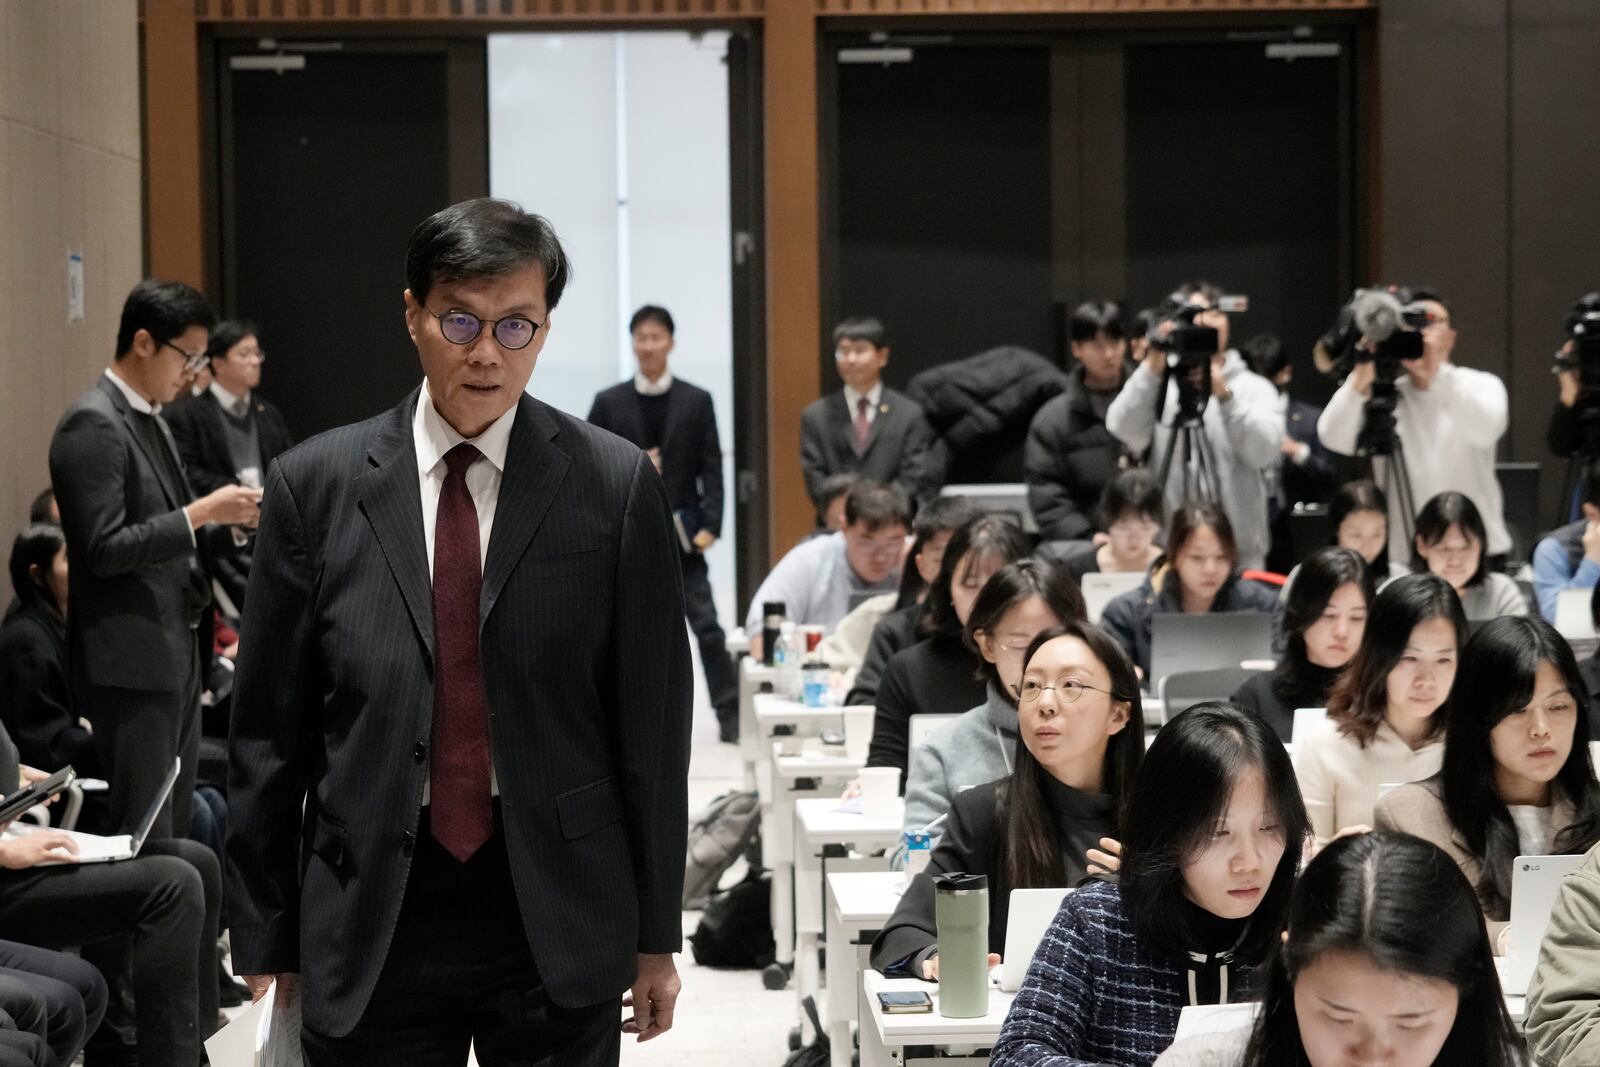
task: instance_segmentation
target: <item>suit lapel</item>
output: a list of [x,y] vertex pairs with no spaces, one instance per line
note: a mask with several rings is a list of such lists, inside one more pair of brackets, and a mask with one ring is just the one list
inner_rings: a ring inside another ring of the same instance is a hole
[[126,431],[150,467],[170,506],[174,508],[180,507],[189,502],[178,498],[180,487],[172,484],[165,465],[159,456],[152,454],[149,444],[135,421],[141,415],[129,406],[126,398],[115,384],[105,381],[103,377],[97,385],[106,393],[121,416]]
[[511,431],[486,560],[480,596],[480,622],[486,620],[504,586],[542,522],[570,466],[570,458],[552,443],[559,429],[541,403],[524,394]]
[[415,446],[411,431],[411,418],[420,394],[420,387],[388,414],[368,450],[369,467],[357,481],[358,504],[373,530],[393,576],[400,589],[415,626],[431,658],[434,648],[432,591],[426,551]]
[[869,424],[867,439],[865,446],[860,450],[860,455],[864,457],[869,453],[879,437],[882,428],[897,405],[891,404],[889,392],[886,387],[880,395],[878,407]]
[[675,385],[666,392],[666,409],[660,446],[663,459],[669,454],[669,449],[677,431],[679,420],[685,415],[682,398],[684,391]]

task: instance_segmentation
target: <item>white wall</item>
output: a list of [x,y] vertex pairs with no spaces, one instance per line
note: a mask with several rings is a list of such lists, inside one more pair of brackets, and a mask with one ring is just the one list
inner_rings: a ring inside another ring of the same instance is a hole
[[724,451],[725,538],[707,557],[724,625],[738,617],[734,604],[734,494],[730,234],[726,34],[635,33],[491,34],[488,45],[490,117],[490,192],[549,217],[573,261],[573,279],[551,321],[551,331],[528,389],[540,399],[582,417],[596,392],[634,373],[626,326],[633,309],[648,302],[669,308],[677,323],[677,345],[669,363],[674,374],[712,392]]

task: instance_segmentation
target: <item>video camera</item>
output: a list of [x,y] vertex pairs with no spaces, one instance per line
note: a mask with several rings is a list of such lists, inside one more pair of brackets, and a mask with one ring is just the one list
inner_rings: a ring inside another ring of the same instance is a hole
[[1398,441],[1394,413],[1399,397],[1394,383],[1406,373],[1403,363],[1423,358],[1425,347],[1423,331],[1428,323],[1427,310],[1411,300],[1408,291],[1399,287],[1357,289],[1348,303],[1340,309],[1335,325],[1317,343],[1313,356],[1320,371],[1344,379],[1358,364],[1375,363],[1373,385],[1365,406],[1365,419],[1357,448],[1364,455],[1392,455]]
[[1213,310],[1225,313],[1240,313],[1248,310],[1248,298],[1243,296],[1219,296],[1212,308],[1188,302],[1175,292],[1159,309],[1141,312],[1140,316],[1158,324],[1146,334],[1151,348],[1167,353],[1167,375],[1178,387],[1179,419],[1186,422],[1200,419],[1210,395],[1210,360],[1221,350],[1221,333],[1217,328],[1198,324],[1195,320],[1203,313]]
[[1579,392],[1575,407],[1583,428],[1582,454],[1589,457],[1600,457],[1600,292],[1592,292],[1580,298],[1574,305],[1565,323],[1565,328],[1570,344],[1555,354],[1552,374],[1573,371],[1578,374]]

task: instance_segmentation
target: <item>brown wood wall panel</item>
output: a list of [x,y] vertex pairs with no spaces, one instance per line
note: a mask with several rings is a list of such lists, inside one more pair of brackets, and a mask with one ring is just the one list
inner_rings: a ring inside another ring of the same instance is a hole
[[[767,0],[193,0],[196,22],[206,24],[341,22],[525,22],[533,21],[642,22],[761,17]],[[807,0],[779,0],[799,4]]]
[[963,15],[1102,14],[1241,12],[1346,11],[1377,8],[1379,0],[815,0],[817,14],[826,16],[871,15]]

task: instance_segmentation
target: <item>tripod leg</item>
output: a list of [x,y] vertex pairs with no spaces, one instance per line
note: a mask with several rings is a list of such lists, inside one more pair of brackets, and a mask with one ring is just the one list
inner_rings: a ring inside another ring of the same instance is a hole
[[1174,422],[1164,453],[1159,472],[1159,484],[1165,493],[1175,452],[1182,430],[1180,425]]

